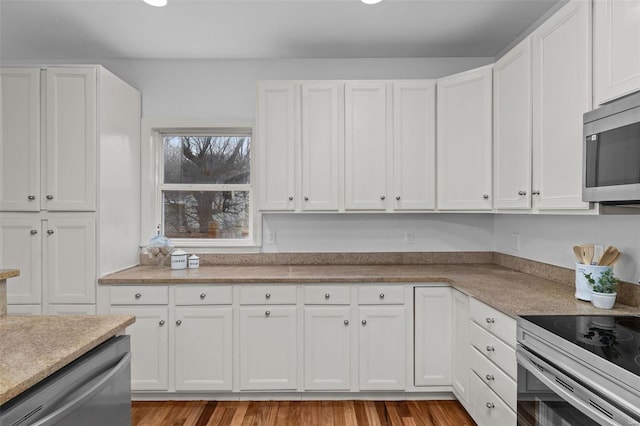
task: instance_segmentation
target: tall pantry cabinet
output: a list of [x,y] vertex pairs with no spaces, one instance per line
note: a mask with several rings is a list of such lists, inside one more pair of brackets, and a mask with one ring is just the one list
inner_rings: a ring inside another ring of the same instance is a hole
[[96,281],[98,276],[137,264],[137,239],[139,232],[139,159],[140,93],[102,67],[92,66],[0,68],[1,115],[0,153],[0,268],[19,268],[22,275],[8,284],[9,312],[38,313],[95,313]]

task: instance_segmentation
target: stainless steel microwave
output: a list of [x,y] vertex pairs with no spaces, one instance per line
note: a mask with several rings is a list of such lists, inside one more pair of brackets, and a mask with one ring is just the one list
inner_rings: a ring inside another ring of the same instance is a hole
[[598,202],[605,204],[631,205],[640,204],[640,91],[612,102],[585,114],[584,115],[583,184],[583,201]]

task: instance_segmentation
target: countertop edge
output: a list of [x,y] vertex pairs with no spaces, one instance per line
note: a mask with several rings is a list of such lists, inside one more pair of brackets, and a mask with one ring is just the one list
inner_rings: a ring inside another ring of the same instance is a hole
[[7,280],[5,279],[16,277],[20,275],[20,271],[17,269],[0,269],[0,280]]

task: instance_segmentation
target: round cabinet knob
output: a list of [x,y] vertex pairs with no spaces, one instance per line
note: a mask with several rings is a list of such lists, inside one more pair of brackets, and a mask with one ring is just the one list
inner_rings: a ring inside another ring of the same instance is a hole
[[289,201],[293,201],[294,197],[293,196],[289,196],[288,200],[289,198]]
[[486,380],[491,381],[495,380],[494,379],[494,376],[489,374],[488,374],[485,376]]
[[401,198],[401,196],[399,195],[394,198],[399,201]]
[[366,320],[362,320],[362,325],[366,325],[367,323],[367,321]]
[[486,405],[487,408],[492,409],[495,407],[495,404],[491,402],[487,402]]
[[308,195],[307,197],[306,195],[304,198],[304,201],[308,201],[309,199]]
[[483,199],[489,199],[489,195],[488,194],[484,194],[483,197]]
[[327,293],[324,295],[325,299],[329,299],[330,298],[330,294],[328,293]]
[[540,191],[538,190],[533,190],[532,193],[532,195],[540,195]]
[[142,293],[136,293],[134,297],[137,299],[140,299],[142,295],[140,294]]
[[47,230],[47,234],[50,235],[54,234],[54,230]]
[[31,201],[35,200],[36,197],[32,195],[30,195],[27,197],[29,201]]
[[486,346],[486,350],[487,352],[491,352],[495,351],[495,348],[492,346]]
[[347,319],[344,320],[344,325],[349,325],[349,320]]
[[495,322],[494,318],[487,317],[486,320],[487,323],[490,324],[491,324]]
[[163,326],[165,324],[165,320],[160,320],[159,323],[160,326]]
[[30,233],[31,235],[35,235],[39,232],[36,230],[31,230]]
[[523,196],[524,196],[528,193],[525,191],[518,191],[518,195]]
[[384,293],[380,293],[379,297],[380,299],[384,299],[385,296]]
[[176,322],[176,326],[177,324],[178,326],[182,324],[182,321],[181,320],[177,320]]
[[383,195],[379,198],[384,201],[386,198],[387,197]]
[[266,317],[270,316],[270,311],[268,310],[266,311],[265,312],[265,316],[268,316]]
[[201,299],[205,299],[206,295],[206,293],[202,293],[200,296]]
[[266,293],[265,296],[266,299],[270,299],[271,295],[270,293]]
[[53,195],[47,195],[46,198],[48,200],[53,200],[54,196],[53,198]]

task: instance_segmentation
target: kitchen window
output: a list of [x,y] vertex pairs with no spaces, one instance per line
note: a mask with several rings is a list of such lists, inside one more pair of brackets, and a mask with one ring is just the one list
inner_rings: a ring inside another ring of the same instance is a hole
[[[236,247],[257,246],[255,224],[260,222],[255,217],[254,206],[252,143],[252,128],[224,125],[207,127],[167,127],[159,126],[149,128],[151,157],[156,159],[148,164],[154,171],[152,178],[156,183],[150,202],[152,207],[147,213],[143,228],[147,233],[158,224],[163,234],[172,240],[177,247],[186,248],[195,247],[206,253],[208,247],[216,251]],[[145,209],[143,196],[143,223],[145,220]],[[143,143],[143,161],[145,148]]]

